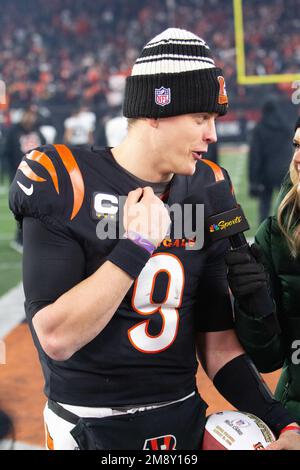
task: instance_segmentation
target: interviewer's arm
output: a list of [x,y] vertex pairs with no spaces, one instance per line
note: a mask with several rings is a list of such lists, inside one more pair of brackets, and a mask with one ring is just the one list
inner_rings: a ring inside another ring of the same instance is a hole
[[[247,254],[229,252],[226,256],[229,270],[228,274],[232,292],[235,297],[235,329],[241,343],[258,368],[262,372],[270,372],[278,369],[282,366],[285,359],[285,351],[283,339],[280,330],[281,317],[280,308],[280,303],[281,288],[279,280],[274,271],[272,243],[272,229],[273,220],[271,216],[261,224],[256,236],[256,245],[251,248],[252,252],[256,254],[257,263],[247,261]],[[275,299],[274,312],[270,311],[264,300],[267,293]],[[246,260],[237,262],[237,257],[244,258]],[[262,270],[265,264],[265,271]]]

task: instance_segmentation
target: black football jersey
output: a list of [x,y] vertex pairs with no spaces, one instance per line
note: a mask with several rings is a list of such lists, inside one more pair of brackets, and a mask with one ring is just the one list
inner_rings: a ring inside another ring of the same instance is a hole
[[[98,270],[119,239],[99,239],[98,224],[106,220],[108,228],[119,233],[120,215],[119,196],[125,196],[138,186],[138,182],[115,161],[110,149],[68,147],[64,145],[51,145],[36,149],[25,155],[18,169],[10,191],[10,206],[17,219],[23,223],[24,241],[23,279],[25,294],[25,310],[45,376],[45,392],[48,397],[62,403],[85,406],[121,406],[152,403],[177,399],[189,394],[196,388],[195,376],[197,369],[195,337],[197,331],[220,331],[233,328],[232,311],[223,256],[229,245],[226,240],[211,244],[207,239],[200,250],[189,250],[184,247],[193,240],[171,238],[174,229],[155,251],[126,295],[111,320],[99,335],[66,361],[56,361],[47,356],[41,347],[32,325],[32,318],[39,309],[53,302],[65,292]],[[226,172],[211,162],[198,161],[194,176],[174,175],[164,196],[166,204],[181,203],[196,194],[198,203],[205,203],[205,186],[214,182],[216,178],[228,178]],[[110,284],[107,288],[113,292],[114,286]]]

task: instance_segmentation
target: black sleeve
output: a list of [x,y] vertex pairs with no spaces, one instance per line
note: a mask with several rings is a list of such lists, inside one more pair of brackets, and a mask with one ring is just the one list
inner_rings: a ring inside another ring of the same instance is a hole
[[196,306],[196,330],[204,332],[222,331],[233,328],[233,311],[229,291],[227,276],[227,268],[224,259],[224,254],[221,254],[205,266],[199,285],[198,296]]
[[68,232],[53,226],[48,226],[39,220],[31,217],[25,217],[23,221],[23,279],[25,295],[25,309],[29,322],[37,311],[49,304],[52,303],[64,293],[84,279],[85,275],[85,260],[83,250],[79,244]]

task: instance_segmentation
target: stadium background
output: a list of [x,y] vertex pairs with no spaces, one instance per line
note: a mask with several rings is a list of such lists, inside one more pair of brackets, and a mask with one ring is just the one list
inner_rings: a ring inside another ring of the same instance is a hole
[[[96,132],[100,132],[108,118],[115,114],[121,102],[124,82],[139,51],[146,42],[164,29],[173,26],[187,29],[204,38],[212,48],[217,64],[224,69],[230,103],[230,112],[218,125],[220,163],[230,172],[237,197],[249,220],[252,229],[246,234],[251,240],[257,227],[257,201],[249,198],[247,173],[248,157],[248,146],[251,130],[259,118],[262,103],[267,95],[271,94],[281,101],[282,111],[293,125],[300,103],[292,103],[295,81],[300,79],[300,22],[297,0],[110,0],[52,0],[50,4],[44,0],[0,0],[0,79],[6,86],[5,100],[0,98],[0,152],[1,156],[0,189],[0,337],[0,351],[6,351],[6,363],[0,365],[0,407],[13,417],[17,441],[16,448],[37,448],[43,445],[43,427],[41,412],[45,400],[42,391],[42,379],[37,359],[24,318],[21,286],[21,256],[9,247],[16,226],[7,206],[8,183],[3,148],[8,128],[19,119],[23,109],[32,102],[38,106],[41,124],[54,126],[57,133],[56,141],[61,141],[63,134],[63,122],[82,99],[96,115]],[[209,412],[230,407],[217,393],[203,372],[199,371],[198,377],[199,389],[210,406]],[[264,376],[273,390],[278,376],[277,372]]]

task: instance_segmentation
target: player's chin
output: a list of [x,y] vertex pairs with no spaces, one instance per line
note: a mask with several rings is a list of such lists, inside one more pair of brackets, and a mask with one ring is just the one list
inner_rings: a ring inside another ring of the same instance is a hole
[[195,160],[186,165],[185,173],[183,173],[184,175],[191,176],[195,173],[196,167],[196,165],[197,161]]
[[191,176],[195,173],[196,167],[196,160],[193,159],[193,161],[188,161],[180,162],[180,164],[177,164],[176,167],[173,168],[172,173],[173,173],[186,176]]
[[175,172],[174,170],[173,173],[182,175],[187,176],[191,176],[195,173],[196,167],[196,160],[193,159],[193,161],[187,160],[183,162],[180,162],[180,164],[176,166]]

